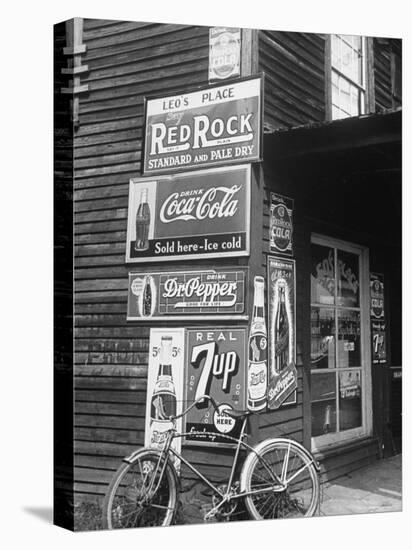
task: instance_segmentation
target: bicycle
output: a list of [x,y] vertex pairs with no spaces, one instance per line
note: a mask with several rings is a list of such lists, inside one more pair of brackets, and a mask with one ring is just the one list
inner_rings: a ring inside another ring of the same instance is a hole
[[[207,399],[217,411],[217,405],[213,398],[206,395],[196,400],[179,415],[169,417],[172,427],[165,432],[166,436],[162,449],[147,447],[136,451],[126,458],[113,477],[103,503],[103,528],[112,529],[145,526],[166,526],[172,524],[178,505],[179,476],[172,457],[186,466],[211,489],[213,494],[211,508],[204,516],[205,521],[213,519],[229,519],[242,498],[250,517],[255,520],[286,517],[313,516],[318,511],[320,498],[319,479],[319,465],[309,451],[296,441],[284,438],[267,439],[253,447],[245,442],[247,419],[252,413],[248,411],[227,410],[227,414],[235,419],[244,419],[238,439],[224,434],[225,439],[237,442],[228,482],[223,486],[214,484],[170,445],[175,437],[184,437],[188,433],[177,433],[176,420],[186,415],[192,408]],[[249,452],[241,468],[240,481],[234,481],[241,448]]]

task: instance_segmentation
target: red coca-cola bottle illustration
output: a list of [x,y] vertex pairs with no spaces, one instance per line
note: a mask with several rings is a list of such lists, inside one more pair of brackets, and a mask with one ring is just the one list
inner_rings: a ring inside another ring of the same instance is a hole
[[150,215],[150,209],[148,201],[148,188],[143,188],[140,195],[140,199],[136,214],[135,225],[136,230],[135,251],[146,251],[149,247],[149,242],[148,235],[149,237]]
[[254,280],[254,306],[249,338],[248,386],[248,396],[247,405],[249,410],[256,411],[264,409],[267,403],[268,370],[267,361],[267,332],[264,308],[264,281],[263,277],[257,276]]

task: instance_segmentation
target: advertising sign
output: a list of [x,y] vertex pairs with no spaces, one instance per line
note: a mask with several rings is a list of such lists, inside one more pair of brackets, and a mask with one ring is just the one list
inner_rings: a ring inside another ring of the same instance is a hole
[[375,320],[371,319],[372,345],[372,360],[373,364],[378,364],[385,363],[387,359],[386,346],[386,326],[385,321]]
[[240,76],[241,39],[241,32],[239,28],[219,27],[211,27],[209,33],[209,81],[218,80],[222,80],[227,78]]
[[[162,449],[166,436],[166,431],[172,427],[171,423],[168,419],[170,415],[180,414],[182,410],[183,395],[184,355],[184,328],[152,328],[150,332],[149,356],[147,390],[145,433],[145,445]],[[181,437],[173,440],[173,447],[180,452],[181,444]],[[178,419],[175,424],[178,430],[182,431],[182,419]]]
[[361,397],[361,370],[353,370],[344,371],[339,373],[339,391],[341,399],[352,399]]
[[153,179],[146,178],[132,179],[130,183],[126,256],[126,262],[164,261],[168,260],[241,256],[249,255],[250,193],[250,165],[212,169]]
[[213,85],[191,92],[145,100],[145,137],[142,169],[144,175],[151,175],[204,167],[233,163],[255,162],[261,160],[262,106],[262,77],[255,77],[218,85]]
[[371,309],[370,313],[371,319],[384,319],[384,275],[370,272],[370,282],[371,304]]
[[296,404],[297,375],[296,364],[296,340],[295,287],[295,261],[283,258],[268,257],[268,275],[267,279],[269,320],[268,325],[269,353],[269,364],[268,405],[269,409],[276,409],[281,405]]
[[189,404],[205,394],[213,397],[219,406],[218,413],[209,402],[195,406],[186,417],[186,441],[195,444],[208,444],[213,443],[227,446],[228,441],[223,439],[223,434],[234,437],[240,436],[241,421],[232,419],[225,411],[233,409],[245,409],[246,379],[245,365],[246,361],[246,329],[236,327],[210,328],[186,329],[186,370],[185,379],[187,404]]
[[201,320],[205,318],[212,319],[218,319],[247,318],[245,300],[246,296],[247,268],[218,268],[193,271],[153,272],[135,272],[129,273],[127,320],[139,321],[164,320],[170,319],[177,320],[190,318]]
[[270,193],[270,224],[269,229],[270,251],[289,255],[293,255],[293,199],[274,193]]

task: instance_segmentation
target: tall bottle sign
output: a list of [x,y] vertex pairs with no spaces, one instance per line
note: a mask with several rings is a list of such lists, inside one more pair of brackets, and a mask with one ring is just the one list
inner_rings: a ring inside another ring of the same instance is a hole
[[297,373],[295,362],[296,351],[295,336],[295,264],[293,260],[277,257],[268,257],[268,299],[269,317],[268,326],[269,358],[268,409],[276,409],[283,405],[296,403]]
[[170,415],[176,415],[176,393],[172,373],[172,342],[173,340],[171,336],[162,336],[161,340],[160,355],[158,374],[151,400],[150,429],[150,446],[160,448],[162,448],[166,438],[166,431],[172,427],[170,419]]
[[268,377],[267,354],[267,330],[265,318],[264,303],[264,281],[263,277],[257,276],[254,280],[254,301],[253,314],[249,337],[248,385],[248,398],[247,405],[249,410],[254,411],[258,411],[264,409],[267,403],[267,389]]
[[274,364],[275,372],[279,373],[291,362],[290,352],[290,345],[289,338],[291,329],[290,324],[291,315],[290,306],[286,307],[287,282],[281,278],[276,286],[277,295],[276,306],[276,312],[274,318]]
[[141,190],[140,199],[136,214],[135,225],[136,232],[135,249],[137,251],[143,251],[148,250],[149,246],[149,238],[150,216],[150,209],[148,201],[148,191],[147,186]]
[[[150,342],[147,387],[145,432],[145,445],[160,449],[162,448],[166,439],[166,431],[172,427],[170,416],[180,414],[182,410],[183,390],[184,328],[152,328],[150,332]],[[180,452],[181,443],[180,438],[176,438],[171,445]],[[182,429],[182,422],[180,418],[176,422],[177,431]]]

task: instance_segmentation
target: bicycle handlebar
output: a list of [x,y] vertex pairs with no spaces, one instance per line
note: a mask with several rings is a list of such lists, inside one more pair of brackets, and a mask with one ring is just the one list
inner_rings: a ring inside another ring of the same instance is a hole
[[[203,395],[196,400],[188,407],[184,411],[178,415],[170,416],[169,419],[173,421],[184,416],[194,407],[199,403],[205,400],[208,400],[216,411],[219,412],[218,406],[214,398],[209,395]],[[239,418],[252,413],[248,411],[238,410],[231,409],[225,412],[234,418]]]
[[205,400],[211,401],[210,402],[216,411],[218,411],[218,406],[216,402],[211,396],[207,395],[203,395],[197,399],[182,412],[180,414],[171,416],[168,418],[171,420],[175,420],[180,418],[184,416],[194,407],[199,403],[200,403]]

